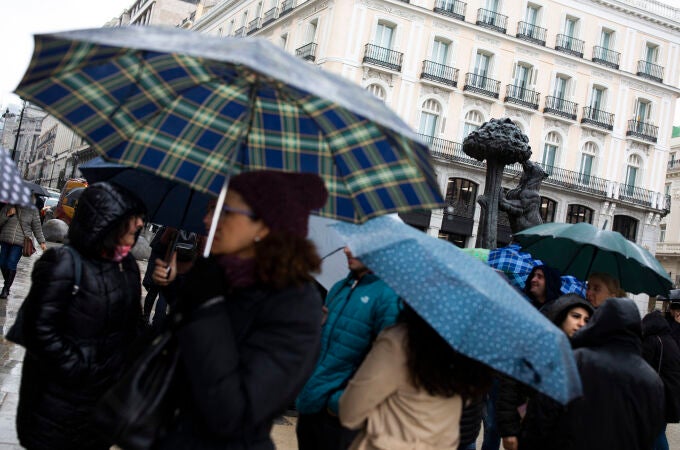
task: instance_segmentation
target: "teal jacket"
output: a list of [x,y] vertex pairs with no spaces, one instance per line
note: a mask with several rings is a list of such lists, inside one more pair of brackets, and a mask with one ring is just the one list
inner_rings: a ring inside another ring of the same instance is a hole
[[351,274],[333,286],[327,296],[326,303],[328,315],[322,331],[320,355],[313,372],[297,399],[297,408],[300,414],[312,414],[328,409],[337,415],[338,411],[338,401],[350,379],[363,361],[373,342],[382,329],[395,323],[399,310],[398,296],[391,288],[376,276],[370,273],[365,275],[358,281]]

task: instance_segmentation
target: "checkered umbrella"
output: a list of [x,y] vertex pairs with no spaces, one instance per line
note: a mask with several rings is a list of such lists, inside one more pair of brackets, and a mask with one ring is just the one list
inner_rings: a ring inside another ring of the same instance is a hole
[[511,244],[507,246],[495,249],[489,251],[488,265],[498,270],[500,270],[506,274],[511,284],[521,290],[524,289],[526,279],[534,267],[543,263],[539,260],[534,260],[530,254],[522,251],[519,245]]
[[18,169],[7,150],[0,148],[0,202],[5,203],[29,207],[34,207],[31,198],[31,190],[21,177]]
[[127,27],[84,30],[36,36],[33,59],[16,93],[42,106],[90,142],[92,147],[108,159],[187,184],[198,191],[219,194],[228,175],[251,170],[266,169],[316,173],[323,177],[332,197],[319,214],[328,217],[359,222],[384,213],[441,207],[442,200],[426,146],[417,140],[416,134],[391,110],[360,87],[289,54],[265,40],[249,38],[219,38],[175,28]]

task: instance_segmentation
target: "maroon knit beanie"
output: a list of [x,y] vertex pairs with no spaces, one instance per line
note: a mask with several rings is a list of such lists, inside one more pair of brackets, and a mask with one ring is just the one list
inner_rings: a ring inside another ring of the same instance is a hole
[[303,237],[307,237],[309,213],[324,206],[328,197],[328,192],[325,187],[323,180],[317,175],[308,173],[292,173],[273,171],[256,171],[242,173],[232,178],[229,183],[229,188],[238,192],[253,211],[273,231],[284,231]]

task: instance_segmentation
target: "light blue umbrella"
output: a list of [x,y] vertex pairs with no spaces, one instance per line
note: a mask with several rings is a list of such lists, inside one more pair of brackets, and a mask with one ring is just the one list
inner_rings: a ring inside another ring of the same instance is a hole
[[454,349],[528,385],[564,404],[581,395],[582,388],[570,345],[565,334],[535,309],[491,268],[448,242],[431,237],[405,224],[386,217],[379,217],[360,225],[340,223],[334,227],[348,244],[353,253],[389,285],[425,319]]

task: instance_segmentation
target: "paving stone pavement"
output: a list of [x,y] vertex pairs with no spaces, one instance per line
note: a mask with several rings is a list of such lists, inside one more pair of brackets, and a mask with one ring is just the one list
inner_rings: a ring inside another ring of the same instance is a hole
[[[15,427],[15,420],[22,363],[24,354],[23,348],[5,340],[4,336],[14,322],[19,307],[29,290],[31,282],[30,274],[34,263],[42,253],[39,249],[31,258],[22,257],[19,264],[16,278],[8,300],[0,299],[0,324],[3,336],[0,340],[0,450],[13,450],[22,448],[18,443]],[[272,437],[278,450],[297,450],[297,442],[295,434],[295,426],[297,418],[293,416],[284,416],[276,421],[272,431]],[[667,433],[671,450],[680,450],[680,424],[672,424],[668,426]],[[146,269],[146,261],[140,261],[140,268],[143,274]],[[481,436],[477,443],[477,448],[481,448]],[[57,246],[61,244],[48,243],[48,246]]]

